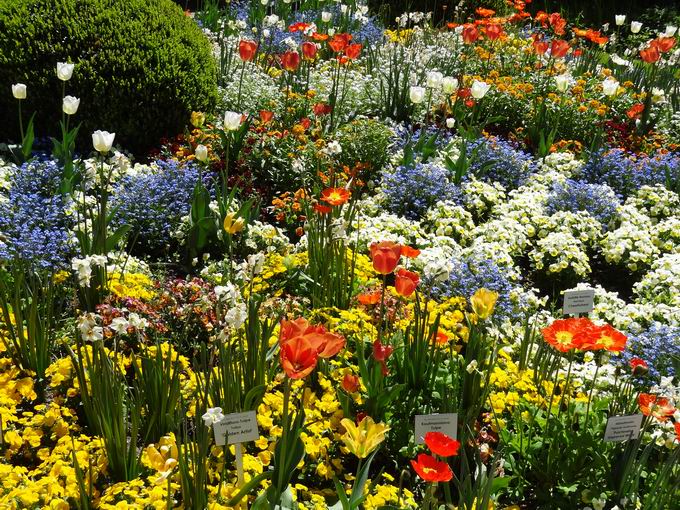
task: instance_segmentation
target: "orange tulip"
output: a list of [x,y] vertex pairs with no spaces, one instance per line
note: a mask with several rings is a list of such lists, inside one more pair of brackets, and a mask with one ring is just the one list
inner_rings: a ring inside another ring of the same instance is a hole
[[554,58],[563,58],[567,53],[570,47],[568,42],[563,40],[556,39],[552,41],[551,48],[551,56]]
[[475,11],[477,15],[484,18],[488,18],[493,16],[495,15],[495,11],[491,9],[480,7],[478,7]]
[[342,383],[342,388],[348,393],[353,393],[358,391],[360,387],[360,382],[359,377],[348,373],[344,377]]
[[287,375],[292,379],[302,379],[311,373],[316,366],[318,358],[316,351],[304,337],[297,337],[281,345],[280,351],[280,359],[282,367]]
[[392,273],[395,269],[399,261],[401,253],[401,245],[389,241],[385,241],[371,244],[370,253],[374,269],[379,273],[385,275]]
[[476,41],[479,37],[479,31],[475,26],[471,25],[466,25],[463,30],[462,34],[463,40],[465,44],[470,44]]
[[373,305],[379,303],[381,295],[380,291],[374,291],[376,292],[365,293],[358,295],[357,298],[359,302],[364,305]]
[[244,62],[253,60],[256,54],[258,46],[255,41],[247,40],[241,40],[239,43],[239,56]]
[[432,456],[425,454],[419,454],[417,460],[411,460],[411,465],[419,476],[426,482],[447,482],[451,480],[453,476],[451,469],[447,462],[443,461],[438,461]]
[[397,272],[395,282],[395,289],[398,294],[405,297],[411,296],[419,283],[419,275],[415,273],[402,268]]
[[287,71],[291,72],[295,72],[298,68],[300,64],[300,54],[296,51],[286,51],[281,57],[281,64],[283,68]]
[[663,422],[668,420],[669,417],[673,416],[676,410],[666,398],[660,398],[655,395],[643,393],[639,395],[638,400],[641,412],[646,416],[653,416],[658,420]]
[[345,50],[349,44],[352,38],[351,34],[335,34],[328,44],[334,52],[339,53]]
[[266,124],[270,122],[273,119],[274,113],[270,111],[265,110],[261,110],[259,113],[260,119],[262,123]]
[[344,347],[346,342],[344,337],[327,331],[322,325],[311,325],[305,318],[299,318],[293,321],[282,320],[280,326],[279,341],[282,346],[295,341],[299,338],[303,338],[314,350],[319,357],[324,358],[328,358],[334,356]]
[[653,63],[657,62],[660,58],[660,52],[656,46],[651,46],[645,49],[640,50],[640,56],[643,61],[649,63]]
[[549,46],[548,42],[540,40],[536,40],[533,44],[534,50],[538,55],[543,55],[547,50]]
[[674,37],[659,37],[650,42],[650,46],[656,48],[659,52],[664,53],[668,51],[674,47],[676,41]]
[[490,24],[484,28],[484,32],[487,38],[492,41],[496,40],[503,35],[503,29],[501,25],[495,24]]
[[415,248],[409,247],[411,246],[407,246],[403,245],[401,249],[401,255],[405,256],[405,257],[413,259],[418,257],[420,255],[421,251]]
[[348,46],[345,50],[345,53],[348,58],[353,60],[357,58],[360,54],[362,49],[362,44],[361,44],[355,43],[357,44],[352,44]]

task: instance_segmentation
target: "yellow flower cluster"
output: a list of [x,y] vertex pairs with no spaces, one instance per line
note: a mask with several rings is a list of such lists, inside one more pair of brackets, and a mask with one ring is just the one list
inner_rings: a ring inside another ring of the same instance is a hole
[[123,274],[116,272],[109,274],[108,283],[109,290],[116,296],[120,298],[132,298],[139,299],[143,301],[148,301],[154,298],[156,294],[153,289],[154,285],[152,279],[148,276],[142,273],[127,273]]

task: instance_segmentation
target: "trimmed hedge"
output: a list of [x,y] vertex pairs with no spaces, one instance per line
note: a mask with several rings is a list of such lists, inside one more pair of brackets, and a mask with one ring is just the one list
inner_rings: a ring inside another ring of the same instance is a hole
[[83,147],[88,148],[90,133],[96,128],[116,132],[116,142],[137,153],[143,153],[165,136],[175,135],[184,128],[192,111],[204,111],[213,107],[217,98],[217,68],[210,44],[196,24],[171,0],[1,0],[0,5],[0,140],[18,139],[17,105],[11,93],[11,83],[22,82],[28,86],[28,96],[22,105],[25,118],[36,110],[36,131],[39,136],[57,133],[61,110],[62,84],[55,75],[56,62],[76,63],[73,77],[66,84],[66,93],[80,98],[82,103],[73,121],[83,123],[79,137]]

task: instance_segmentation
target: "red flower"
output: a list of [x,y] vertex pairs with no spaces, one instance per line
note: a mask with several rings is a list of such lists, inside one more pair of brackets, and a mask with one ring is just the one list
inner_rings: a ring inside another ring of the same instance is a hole
[[676,439],[679,443],[680,441],[680,422],[676,422],[674,425],[675,430],[676,434]]
[[306,341],[319,357],[328,358],[337,354],[345,345],[345,338],[340,335],[329,332],[321,325],[311,325],[305,318],[299,318],[293,321],[282,320],[280,325],[279,342],[282,346],[301,338]]
[[653,416],[658,420],[664,422],[675,413],[675,409],[666,398],[660,398],[655,395],[649,394],[640,394],[638,400],[639,406],[642,413],[646,416]]
[[316,116],[320,116],[325,115],[331,113],[332,109],[331,105],[330,105],[323,103],[316,103],[313,108],[313,112]]
[[272,111],[262,110],[259,113],[260,118],[261,122],[265,124],[270,122],[273,118],[274,114]]
[[556,349],[562,352],[567,352],[572,349],[579,349],[586,345],[594,342],[597,338],[597,333],[592,322],[586,318],[570,318],[556,320],[548,327],[542,329],[543,338]]
[[630,360],[629,365],[634,376],[642,376],[647,374],[649,370],[648,364],[643,360],[639,358],[635,357]]
[[381,295],[380,291],[376,291],[368,293],[363,293],[358,295],[357,298],[360,303],[364,305],[374,305],[380,302]]
[[293,72],[297,70],[300,64],[300,54],[296,51],[286,51],[281,57],[281,65],[286,71]]
[[320,204],[314,204],[313,208],[317,213],[322,214],[327,214],[331,212],[332,208],[328,206]]
[[659,52],[664,53],[672,49],[676,41],[674,37],[659,37],[650,42],[650,46],[656,48]]
[[484,28],[484,32],[487,38],[492,41],[496,40],[503,35],[503,29],[501,25],[497,24],[490,24]]
[[442,457],[457,456],[460,445],[460,442],[441,432],[427,432],[424,437],[425,444],[427,445],[431,452]]
[[594,327],[592,336],[581,346],[581,349],[604,350],[612,352],[620,352],[624,350],[627,340],[626,336],[608,324],[600,327]]
[[348,393],[353,393],[359,390],[360,386],[360,382],[359,377],[348,373],[344,377],[342,383],[342,388]]
[[239,43],[239,56],[244,62],[253,60],[256,54],[258,46],[255,41],[247,40],[241,40]]
[[310,26],[308,23],[300,22],[293,24],[289,26],[289,32],[293,33],[296,32],[303,32],[309,28]]
[[549,46],[548,42],[540,40],[536,40],[533,44],[534,51],[539,55],[544,55],[547,50]]
[[639,118],[644,110],[644,105],[643,103],[639,103],[634,105],[626,112],[627,117],[632,120],[635,119]]
[[398,294],[405,297],[411,296],[419,283],[419,276],[417,273],[409,271],[403,268],[402,268],[396,273],[395,285],[395,289]]
[[554,58],[563,58],[567,53],[570,47],[568,42],[563,40],[556,39],[552,41],[551,48],[551,56]]
[[353,60],[357,58],[360,54],[362,49],[362,44],[355,43],[350,45],[345,49],[345,53],[348,58]]
[[411,465],[418,475],[424,480],[428,482],[447,482],[451,480],[453,476],[450,466],[444,461],[438,461],[432,456],[425,454],[419,454],[416,461],[411,459]]
[[645,49],[640,50],[640,56],[644,62],[653,63],[657,62],[660,58],[660,53],[657,47],[651,46]]
[[495,11],[494,10],[481,7],[478,7],[475,11],[475,13],[479,16],[483,18],[487,18],[491,17],[495,15]]
[[308,41],[304,41],[301,46],[302,52],[305,59],[310,61],[314,60],[317,54],[317,48],[316,44]]
[[393,347],[389,345],[383,345],[380,340],[376,340],[373,344],[373,354],[374,358],[378,361],[383,362],[390,356],[393,351]]
[[464,43],[466,44],[470,44],[476,41],[479,37],[479,32],[477,28],[473,25],[466,25],[463,30],[462,34]]
[[556,35],[562,35],[565,33],[566,21],[559,13],[553,13],[549,15],[548,19],[551,26]]
[[334,35],[332,39],[328,43],[331,48],[334,52],[339,53],[345,50],[349,44],[352,38],[351,34],[338,34]]
[[395,269],[399,261],[401,253],[401,245],[388,241],[382,241],[384,242],[370,244],[370,253],[374,269],[379,273],[385,275],[392,273]]
[[447,344],[450,340],[448,336],[444,333],[440,331],[438,331],[435,337],[435,343],[439,346],[443,346]]
[[401,253],[401,255],[405,256],[405,257],[413,259],[418,257],[420,255],[421,251],[417,249],[407,246],[402,246]]
[[289,378],[294,379],[302,379],[311,373],[316,366],[318,358],[317,352],[307,340],[303,337],[297,337],[281,345],[280,356],[281,365]]
[[322,192],[321,196],[321,200],[333,206],[338,206],[343,204],[347,202],[351,196],[351,193],[347,190],[343,188],[327,188]]

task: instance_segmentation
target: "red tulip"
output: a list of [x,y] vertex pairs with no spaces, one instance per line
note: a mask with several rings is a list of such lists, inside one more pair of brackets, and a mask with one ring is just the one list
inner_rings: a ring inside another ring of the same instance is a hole
[[466,44],[470,44],[476,41],[479,37],[479,32],[477,28],[473,25],[466,25],[463,30],[462,34],[464,43]]
[[357,58],[360,54],[362,48],[362,44],[361,44],[355,43],[357,44],[352,44],[348,46],[345,50],[345,53],[348,58],[353,60]]
[[359,390],[360,386],[360,382],[359,377],[348,373],[344,377],[342,383],[342,388],[348,393],[353,393]]
[[567,53],[570,47],[568,42],[563,40],[556,39],[552,41],[551,48],[551,56],[554,58],[563,58]]
[[331,48],[334,52],[339,53],[345,50],[349,44],[352,38],[351,34],[338,34],[334,35],[332,39],[328,43]]
[[453,476],[450,466],[444,461],[438,461],[432,456],[425,454],[419,454],[416,461],[411,459],[411,465],[419,476],[424,480],[428,482],[447,482],[451,480]]
[[406,297],[411,296],[419,283],[419,275],[415,273],[402,268],[397,272],[395,282],[395,289],[399,295]]
[[314,60],[317,54],[317,48],[316,44],[308,41],[302,43],[301,47],[303,55],[306,60],[310,61]]
[[378,361],[383,362],[390,356],[393,351],[393,347],[389,345],[383,345],[380,340],[376,340],[373,344],[373,354],[374,358]]
[[493,41],[499,39],[503,34],[503,29],[501,25],[497,24],[491,24],[484,27],[484,32],[487,38]]
[[401,251],[401,245],[388,241],[370,244],[370,253],[374,269],[379,273],[385,275],[392,273],[399,262]]
[[296,51],[286,51],[281,57],[281,64],[283,68],[287,71],[291,72],[295,72],[299,68],[300,62],[300,54]]
[[533,44],[534,50],[538,55],[544,55],[547,50],[549,46],[548,42],[540,40],[536,40]]
[[653,63],[657,62],[660,58],[660,52],[656,46],[651,46],[647,48],[640,51],[640,56],[644,62]]
[[252,61],[256,54],[258,46],[256,42],[249,40],[241,40],[239,43],[239,53],[241,60],[246,61]]
[[457,456],[460,445],[460,442],[441,432],[427,432],[424,437],[425,444],[427,445],[431,452],[442,457]]

